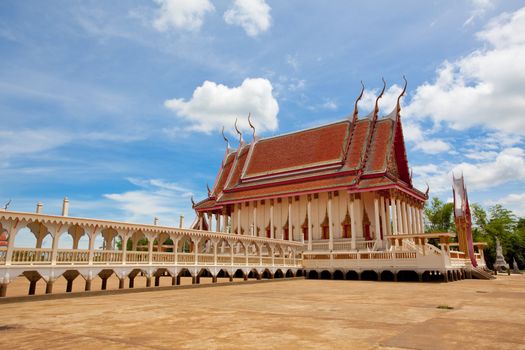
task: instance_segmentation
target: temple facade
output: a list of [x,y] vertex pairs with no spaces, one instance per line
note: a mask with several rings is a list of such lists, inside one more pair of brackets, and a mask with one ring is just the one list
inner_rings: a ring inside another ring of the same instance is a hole
[[423,207],[429,194],[414,188],[406,154],[399,105],[386,117],[379,118],[377,102],[381,95],[377,99],[374,111],[364,118],[358,118],[357,101],[353,115],[341,121],[313,128],[262,139],[255,136],[249,144],[240,139],[238,149],[231,149],[228,145],[213,187],[208,190],[208,197],[193,206],[198,216],[194,227],[230,233],[304,242],[310,251],[320,246],[330,251],[340,246],[354,250],[366,248],[383,249],[387,247],[387,236],[405,234],[413,235],[424,232]]
[[[227,147],[213,187],[208,187],[208,197],[193,205],[196,215],[193,229],[217,231],[237,235],[244,235],[304,243],[304,269],[339,271],[374,269],[378,275],[385,265],[397,270],[407,267],[421,273],[434,269],[437,274],[447,274],[447,259],[453,255],[458,258],[465,252],[453,253],[452,233],[425,234],[423,209],[428,196],[428,188],[424,192],[414,187],[406,153],[401,114],[400,101],[406,89],[406,85],[390,115],[379,117],[378,102],[384,91],[377,97],[374,110],[364,117],[359,117],[358,106],[362,93],[356,101],[353,114],[343,120],[312,128],[266,138],[257,138],[254,127],[251,142],[245,142],[240,131],[236,128],[239,135],[238,147],[233,149],[226,138]],[[440,241],[440,248],[427,243],[431,237]],[[471,251],[473,261],[483,253]],[[470,259],[468,252],[461,260]]]

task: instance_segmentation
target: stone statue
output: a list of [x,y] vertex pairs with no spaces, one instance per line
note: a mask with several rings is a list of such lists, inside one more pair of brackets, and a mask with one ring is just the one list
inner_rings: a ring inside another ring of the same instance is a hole
[[519,269],[518,265],[515,258],[513,260],[513,266],[512,273],[517,274],[521,274],[520,270]]
[[502,248],[499,240],[496,236],[496,260],[494,264],[494,269],[498,272],[506,272],[509,268],[509,266],[505,260],[505,259],[502,252]]

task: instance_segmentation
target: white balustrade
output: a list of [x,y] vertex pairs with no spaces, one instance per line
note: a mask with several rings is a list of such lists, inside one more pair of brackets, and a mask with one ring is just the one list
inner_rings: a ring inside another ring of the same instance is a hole
[[52,260],[52,249],[44,248],[17,248],[13,250],[11,264],[15,265],[34,265],[51,264]]

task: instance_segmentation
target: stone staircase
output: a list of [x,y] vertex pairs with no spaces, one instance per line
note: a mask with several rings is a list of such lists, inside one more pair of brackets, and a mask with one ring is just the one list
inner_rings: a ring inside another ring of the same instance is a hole
[[472,277],[472,278],[489,280],[491,279],[495,279],[496,277],[491,274],[492,273],[486,271],[485,269],[478,267],[473,267],[471,271]]

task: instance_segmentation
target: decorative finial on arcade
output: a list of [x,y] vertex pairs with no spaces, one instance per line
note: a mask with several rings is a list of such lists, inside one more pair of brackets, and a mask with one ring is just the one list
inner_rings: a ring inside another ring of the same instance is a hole
[[400,102],[401,98],[405,95],[408,82],[404,75],[403,74],[403,78],[405,82],[403,89],[401,93],[398,97],[397,100],[397,104],[396,106],[398,114],[400,110]]
[[386,82],[382,76],[382,80],[384,84],[383,88],[380,94],[376,99],[374,111],[374,119],[376,119],[379,111],[378,102],[380,98],[382,98],[383,95],[386,87]]
[[360,94],[356,100],[355,103],[353,116],[352,121],[354,123],[357,121],[358,117],[358,103],[362,97],[364,92],[364,85],[362,81],[361,80],[361,84],[362,88]]
[[237,124],[237,120],[238,122],[237,117],[234,124],[234,126],[236,131],[239,135],[239,144],[241,144],[242,140],[242,132],[238,129]]
[[223,139],[224,139],[227,145],[227,148],[229,148],[229,141],[225,135],[224,132],[224,126],[222,126],[222,131],[221,131]]
[[192,208],[195,208],[196,202],[195,204],[194,198],[195,197],[191,196]]
[[426,183],[427,187],[426,191],[425,192],[426,197],[428,198],[429,191],[429,187],[428,183]]
[[208,193],[208,197],[212,196],[211,195],[211,191],[212,192],[208,184],[206,184],[207,189]]
[[250,127],[252,128],[253,132],[253,141],[255,141],[256,134],[254,125],[252,124],[251,119],[251,113],[249,113],[248,118],[248,122]]
[[9,199],[9,201],[5,204],[4,209],[6,212],[8,208],[11,203],[11,199]]

